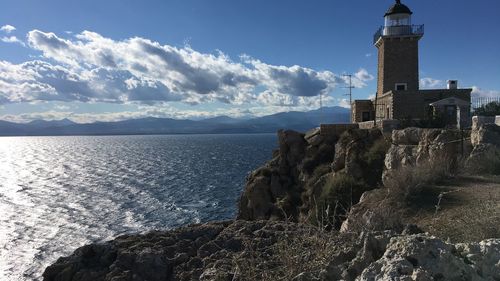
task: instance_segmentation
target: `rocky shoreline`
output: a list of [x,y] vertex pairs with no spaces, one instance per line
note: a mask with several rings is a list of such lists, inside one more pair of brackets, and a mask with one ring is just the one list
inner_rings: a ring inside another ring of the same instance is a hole
[[[284,222],[262,221],[227,221],[186,227],[166,232],[152,232],[145,235],[132,235],[122,236],[103,244],[92,244],[78,249],[70,257],[62,258],[46,269],[44,276],[45,280],[77,280],[81,281],[92,280],[208,280],[260,280],[250,278],[249,269],[240,269],[245,266],[268,272],[270,276],[278,277],[280,273],[279,267],[287,266],[284,255],[275,249],[278,244],[290,245],[295,237],[314,236],[318,230],[310,226]],[[491,239],[476,243],[448,243],[430,235],[422,233],[415,227],[408,227],[400,234],[389,231],[381,232],[364,232],[359,234],[331,232],[325,239],[333,241],[337,246],[330,250],[332,254],[321,267],[313,271],[299,272],[290,280],[497,280],[500,275],[500,239]],[[266,254],[265,258],[253,257],[255,251]],[[290,255],[305,254],[289,252]]]
[[[420,214],[420,219],[430,217],[437,221],[440,214],[435,206],[426,207],[420,194],[425,191],[424,185],[432,185],[445,174],[456,174],[482,162],[489,170],[500,162],[500,127],[493,124],[476,124],[470,133],[451,130],[408,128],[385,135],[377,129],[367,130],[354,129],[332,134],[316,129],[305,134],[289,131],[279,131],[279,148],[268,163],[251,174],[240,200],[238,218],[233,221],[217,222],[140,235],[125,235],[105,243],[88,245],[78,249],[70,256],[62,258],[45,270],[43,277],[46,281],[129,280],[383,280],[500,280],[500,231],[496,225],[486,232],[484,241],[446,241],[446,233],[439,238],[433,235],[433,229],[410,224]],[[492,210],[479,214],[490,216],[483,219],[494,223],[500,216],[500,205],[492,205]],[[433,195],[430,202],[438,206],[446,193],[439,190],[439,198]],[[412,209],[419,214],[402,218],[397,213]],[[468,207],[457,203],[447,215],[454,210]],[[460,193],[460,188],[451,191]]]

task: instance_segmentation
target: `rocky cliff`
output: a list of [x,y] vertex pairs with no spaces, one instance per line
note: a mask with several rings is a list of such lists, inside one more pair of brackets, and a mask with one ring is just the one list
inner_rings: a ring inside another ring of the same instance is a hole
[[[304,134],[292,131],[279,131],[279,149],[274,152],[273,159],[249,175],[245,189],[239,201],[238,220],[197,225],[170,231],[122,236],[106,243],[89,245],[76,250],[71,256],[60,259],[44,272],[44,281],[95,280],[302,280],[500,280],[500,183],[482,178],[467,185],[465,178],[449,179],[479,166],[482,171],[495,172],[500,159],[500,132],[497,125],[476,124],[470,133],[452,130],[406,128],[385,136],[378,130],[364,130],[354,129],[332,134],[316,129]],[[454,240],[446,242],[434,235]],[[444,186],[438,186],[441,180],[447,181]]]
[[[388,144],[379,130],[349,130],[340,135],[334,135],[322,134],[318,128],[305,134],[292,131],[282,131],[278,132],[279,142],[279,150],[275,152],[274,158],[263,167],[252,173],[247,180],[247,184],[239,202],[239,208],[238,219],[251,220],[258,220],[267,219],[280,220],[284,219],[301,222],[318,222],[318,209],[332,208],[330,213],[335,213],[338,217],[353,204],[357,203],[363,192],[378,187],[383,169],[383,162]],[[336,206],[328,206],[324,201],[337,202]],[[338,185],[337,182],[349,182],[344,186]]]

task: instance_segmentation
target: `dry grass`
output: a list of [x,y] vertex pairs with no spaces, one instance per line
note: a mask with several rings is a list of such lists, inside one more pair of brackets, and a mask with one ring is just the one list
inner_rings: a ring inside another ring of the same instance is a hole
[[[399,197],[406,200],[413,196],[417,195],[421,192],[423,187],[441,182],[446,179],[452,178],[457,172],[461,171],[462,164],[457,164],[457,161],[444,158],[442,158],[416,165],[417,166],[403,166],[396,170],[390,172],[386,177],[384,184],[394,196]],[[458,163],[463,163],[463,161],[458,161]]]
[[493,177],[491,181],[486,177],[478,178],[460,177],[446,183],[446,185],[440,185],[425,187],[420,195],[413,198],[410,206],[407,210],[407,222],[418,224],[424,230],[444,239],[449,239],[454,242],[466,242],[479,241],[490,238],[500,238],[500,184]]
[[486,152],[479,160],[474,161],[474,163],[469,163],[468,168],[470,174],[479,174],[496,175],[500,175],[500,149],[496,149],[491,151]]
[[353,205],[357,203],[362,194],[369,189],[367,185],[360,181],[355,179],[352,177],[343,173],[338,173],[331,176],[327,179],[322,191],[321,195],[315,203],[313,214],[309,222],[323,229],[339,229],[341,224],[346,218],[347,214]]
[[326,267],[333,256],[338,253],[342,244],[337,233],[323,230],[312,226],[308,231],[297,232],[292,229],[282,235],[277,242],[265,248],[260,248],[251,241],[247,241],[244,251],[233,259],[234,263],[234,271],[233,280],[237,280],[241,281],[245,280],[291,280],[302,272],[318,272]]

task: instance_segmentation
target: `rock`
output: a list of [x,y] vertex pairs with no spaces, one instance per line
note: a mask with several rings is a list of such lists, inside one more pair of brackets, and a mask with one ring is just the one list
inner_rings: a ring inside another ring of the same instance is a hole
[[259,177],[252,178],[245,189],[244,193],[241,198],[239,204],[239,211],[238,218],[243,219],[251,220],[266,219],[270,217],[273,207],[273,198],[271,193],[271,189],[270,185],[269,178],[264,176],[257,176]]
[[[71,256],[59,259],[45,270],[43,277],[45,281],[120,281],[131,280],[138,281],[161,280],[259,280],[258,274],[266,271],[268,277],[272,270],[275,275],[293,268],[285,268],[294,264],[284,262],[284,254],[308,256],[309,244],[304,244],[302,248],[293,246],[293,253],[274,251],[290,243],[314,235],[319,230],[306,225],[282,222],[262,221],[228,221],[191,226],[169,231],[157,231],[140,235],[124,235],[106,243],[88,245],[76,250]],[[332,255],[325,257],[326,261],[290,278],[297,281],[308,280],[388,280],[500,280],[500,239],[490,239],[478,243],[456,244],[448,243],[427,234],[401,234],[391,231],[376,232],[367,231],[354,238],[352,234],[333,234],[316,239],[334,239],[336,248],[331,250]],[[249,266],[246,271],[237,270],[238,266]],[[419,231],[414,229],[409,232]]]
[[237,255],[241,255],[246,249],[244,245],[250,243],[260,250],[271,246],[284,237],[292,235],[289,229],[293,229],[293,233],[311,232],[311,226],[268,221],[264,222],[229,221],[190,226],[168,231],[157,231],[139,235],[126,235],[104,243],[87,245],[76,250],[71,256],[58,259],[53,265],[47,267],[43,275],[43,281],[98,281],[111,280],[115,281],[196,280],[232,280],[235,271],[234,260]]
[[408,129],[398,130],[394,130],[392,133],[392,141],[395,143],[402,145],[418,145],[422,138],[423,130],[424,129],[418,128],[406,128]]
[[307,140],[308,144],[312,146],[318,146],[323,142],[324,138],[320,135],[316,135],[308,139]]
[[394,230],[396,231],[403,230],[403,225],[397,211],[400,207],[397,202],[392,202],[390,197],[388,197],[388,189],[382,188],[384,189],[376,189],[363,193],[359,203],[355,204],[350,210],[345,221],[341,225],[340,231],[344,233],[357,233],[365,231],[379,231]]
[[467,140],[468,134],[458,130],[425,129],[419,128],[406,128],[408,129],[394,131],[392,135],[392,144],[385,158],[385,169],[382,179],[385,186],[389,186],[387,183],[391,177],[398,176],[399,169],[404,167],[413,168],[418,166],[433,167],[435,166],[439,168],[452,170],[456,168],[456,164],[459,158],[463,155],[468,155],[472,148],[471,144]]
[[471,141],[473,146],[476,146],[480,144],[491,144],[496,146],[500,149],[500,126],[499,126],[495,124],[484,124],[480,126],[473,129],[471,133]]
[[301,200],[307,182],[316,168],[322,164],[331,162],[334,156],[334,143],[330,143],[333,139],[324,138],[320,133],[320,129],[316,128],[305,134],[288,130],[278,131],[279,151],[273,154],[274,158],[249,176],[243,193],[239,201],[238,219],[252,220],[269,219],[291,219],[296,222],[299,217],[300,209],[303,204]]
[[[416,235],[402,236],[396,236],[391,239],[382,257],[368,266],[356,280],[477,280],[495,280],[500,278],[500,264],[498,264],[500,252],[500,240],[490,240],[479,243],[453,245],[445,242],[437,238],[421,234]],[[474,256],[476,259],[467,259],[468,256],[475,252],[480,254]]]
[[293,166],[303,159],[305,148],[307,143],[304,139],[304,135],[300,133],[293,131],[289,130],[285,131],[281,130],[278,133],[280,152],[280,156],[283,160],[287,160],[289,165]]
[[319,127],[312,129],[307,132],[306,133],[304,137],[305,140],[308,141],[313,137],[317,135],[320,135],[321,131]]
[[487,124],[491,124],[496,123],[496,118],[493,116],[473,116],[472,119],[472,130],[478,130],[482,125]]

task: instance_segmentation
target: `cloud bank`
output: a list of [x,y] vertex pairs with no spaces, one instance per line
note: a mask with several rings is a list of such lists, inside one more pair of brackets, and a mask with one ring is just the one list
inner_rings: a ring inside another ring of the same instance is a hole
[[[98,33],[86,31],[66,39],[50,32],[32,30],[27,35],[27,46],[33,50],[41,52],[41,59],[15,64],[0,60],[0,104],[23,102],[44,101],[128,103],[133,102],[150,105],[172,101],[196,104],[207,102],[219,102],[238,105],[246,103],[258,103],[277,106],[301,106],[316,104],[319,96],[326,96],[339,84],[343,84],[346,80],[329,71],[318,71],[305,67],[271,65],[243,54],[236,62],[221,52],[214,54],[201,53],[187,46],[181,48],[162,44],[144,38],[136,37],[119,41],[104,37]],[[361,87],[374,78],[366,70],[361,69],[353,78],[355,85]],[[8,37],[5,41],[23,43],[15,37]],[[9,32],[14,31],[14,27],[5,26],[1,29]]]

